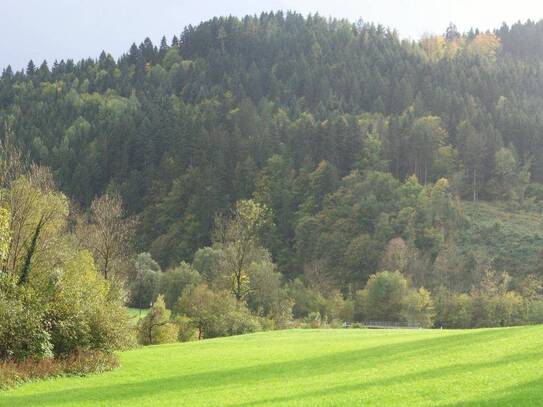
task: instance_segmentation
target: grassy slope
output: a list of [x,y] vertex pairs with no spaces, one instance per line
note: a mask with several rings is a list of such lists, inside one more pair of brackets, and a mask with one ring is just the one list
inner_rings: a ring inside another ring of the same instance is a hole
[[138,321],[143,318],[144,318],[147,313],[148,313],[148,309],[127,308],[128,313],[130,317],[131,322],[133,325],[137,325]]
[[543,326],[528,327],[463,331],[417,330],[301,330],[272,332],[195,342],[142,348],[121,354],[122,367],[115,371],[85,378],[64,378],[24,385],[8,392],[0,393],[0,406],[24,406],[227,406],[231,405],[252,406],[302,405],[313,406],[358,405],[476,406],[517,405],[540,405],[543,401]]
[[470,226],[461,231],[459,238],[461,247],[466,251],[482,250],[492,255],[494,259],[494,267],[500,271],[508,271],[511,275],[539,272],[543,272],[541,264],[541,254],[543,246],[543,216],[536,212],[520,211],[512,212],[495,204],[462,202],[462,208],[469,221]]

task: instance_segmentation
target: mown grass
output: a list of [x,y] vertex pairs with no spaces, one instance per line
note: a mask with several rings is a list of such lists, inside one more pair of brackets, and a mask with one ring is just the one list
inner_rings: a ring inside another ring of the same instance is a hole
[[364,405],[387,406],[458,406],[541,405],[543,401],[543,327],[451,331],[440,330],[299,330],[270,332],[196,342],[148,347],[121,353],[121,367],[115,371],[83,378],[62,378],[28,384],[0,394],[0,406],[275,406],[298,405],[311,406]]

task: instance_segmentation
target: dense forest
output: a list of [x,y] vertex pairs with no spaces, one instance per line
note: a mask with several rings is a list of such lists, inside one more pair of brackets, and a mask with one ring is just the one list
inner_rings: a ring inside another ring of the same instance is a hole
[[[13,144],[38,165],[50,168],[58,188],[72,200],[72,215],[62,219],[67,229],[77,237],[80,224],[99,230],[102,215],[114,208],[133,227],[134,249],[114,265],[98,261],[101,253],[81,239],[107,280],[108,272],[127,276],[128,304],[141,308],[157,302],[161,319],[170,308],[194,322],[199,317],[188,312],[197,300],[215,304],[217,314],[230,309],[236,318],[218,328],[195,322],[199,337],[253,331],[257,323],[235,306],[244,303],[243,312],[272,320],[279,328],[292,318],[317,323],[335,320],[409,320],[425,326],[487,326],[539,321],[543,317],[539,233],[529,238],[534,250],[479,245],[482,239],[505,233],[499,221],[473,233],[480,205],[494,205],[509,213],[539,213],[543,204],[543,22],[518,23],[488,32],[470,31],[462,34],[451,24],[443,35],[426,36],[416,41],[404,40],[395,32],[381,26],[279,12],[257,16],[218,18],[185,28],[180,35],[155,45],[147,38],[116,60],[104,51],[97,60],[30,63],[23,72],[5,68],[0,79],[0,135],[5,146]],[[142,344],[154,341],[140,332]],[[118,233],[127,225],[119,219]],[[122,233],[113,238],[125,243]]]

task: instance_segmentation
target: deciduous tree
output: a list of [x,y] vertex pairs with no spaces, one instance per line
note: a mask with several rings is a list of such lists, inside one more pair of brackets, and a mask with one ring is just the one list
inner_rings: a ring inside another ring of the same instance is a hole
[[120,270],[124,261],[125,263],[131,253],[136,221],[132,218],[127,218],[124,211],[121,198],[117,195],[105,194],[92,202],[88,216],[88,219],[81,219],[78,228],[78,234],[84,246],[88,248],[93,254],[99,270],[106,279],[112,278],[116,272]]

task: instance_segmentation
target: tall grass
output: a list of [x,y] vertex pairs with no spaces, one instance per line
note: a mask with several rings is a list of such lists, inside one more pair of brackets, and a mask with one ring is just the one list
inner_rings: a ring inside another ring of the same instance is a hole
[[0,362],[0,389],[6,389],[22,383],[45,378],[64,376],[83,376],[92,373],[97,373],[111,370],[119,366],[119,362],[115,355],[108,353],[93,351],[81,351],[68,357],[59,359],[49,358],[39,360],[29,359],[21,362],[11,361],[4,361]]

